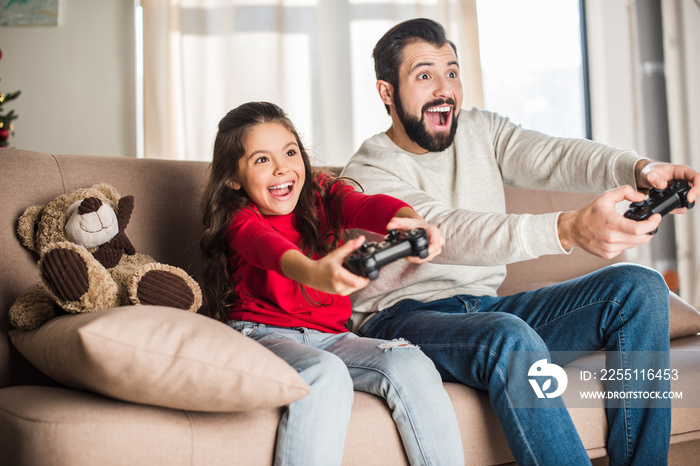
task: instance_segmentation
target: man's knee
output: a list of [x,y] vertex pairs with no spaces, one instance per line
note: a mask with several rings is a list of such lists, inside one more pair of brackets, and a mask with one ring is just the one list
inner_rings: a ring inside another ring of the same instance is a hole
[[626,299],[639,300],[648,304],[653,304],[653,307],[662,310],[668,306],[669,290],[667,285],[664,279],[658,271],[641,265],[628,263],[623,263],[610,266],[600,270],[601,275],[600,279],[605,281],[612,289],[627,294]]
[[655,270],[642,265],[629,263],[620,263],[603,268],[598,272],[606,282],[613,284],[617,287],[622,286],[644,291],[647,293],[652,292],[659,292],[663,294],[668,294],[668,288],[661,274]]
[[627,323],[633,320],[645,322],[647,328],[659,329],[668,325],[670,312],[669,305],[669,289],[660,273],[650,268],[641,265],[625,263],[607,267],[601,271],[604,275],[599,278],[604,281],[615,296],[609,298],[616,302],[620,318]]
[[506,313],[499,312],[487,314],[488,319],[483,330],[486,330],[485,335],[481,342],[494,350],[498,350],[499,353],[505,353],[511,351],[547,351],[547,346],[541,338],[533,328],[519,317]]

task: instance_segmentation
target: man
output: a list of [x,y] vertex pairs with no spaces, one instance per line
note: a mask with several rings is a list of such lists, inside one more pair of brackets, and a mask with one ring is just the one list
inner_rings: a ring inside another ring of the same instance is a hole
[[[660,214],[639,222],[623,218],[614,208],[619,201],[641,201],[646,197],[636,189],[664,188],[670,179],[685,179],[693,185],[687,196],[693,202],[700,192],[700,174],[687,166],[651,162],[630,150],[621,150],[590,141],[552,138],[517,126],[504,117],[477,109],[461,110],[462,93],[456,49],[439,24],[427,19],[414,19],[395,26],[380,39],[374,50],[377,90],[393,122],[388,130],[367,140],[350,161],[342,175],[356,179],[368,193],[385,192],[409,202],[428,222],[440,228],[446,240],[442,255],[436,261],[418,267],[399,260],[383,269],[381,279],[354,295],[353,330],[364,336],[389,339],[402,337],[421,347],[437,366],[444,381],[458,382],[486,390],[518,464],[585,464],[590,462],[561,398],[552,398],[545,409],[522,407],[516,402],[521,392],[509,389],[509,361],[517,354],[531,355],[527,365],[552,352],[565,352],[558,364],[568,363],[579,352],[606,349],[608,367],[631,367],[626,355],[636,352],[660,355],[654,363],[658,368],[668,367],[669,315],[668,289],[660,275],[651,269],[631,264],[613,266],[563,284],[506,297],[495,296],[505,276],[505,264],[549,254],[566,253],[575,246],[608,259],[629,248],[648,242],[661,220]],[[625,402],[607,405],[609,464],[663,464],[667,461],[670,432],[670,401],[657,404],[662,409],[646,409]],[[577,211],[539,215],[505,215],[503,185],[543,189],[606,192]],[[649,389],[644,381],[609,381],[606,389],[633,391]],[[669,382],[654,381],[654,390],[670,390]]]

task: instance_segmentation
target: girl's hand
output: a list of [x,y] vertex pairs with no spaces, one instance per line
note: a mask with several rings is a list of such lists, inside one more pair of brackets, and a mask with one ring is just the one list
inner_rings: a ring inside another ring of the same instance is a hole
[[[444,239],[439,229],[434,226],[429,224],[415,213],[412,209],[405,209],[414,212],[415,216],[398,216],[391,219],[386,228],[389,230],[393,229],[408,230],[415,228],[424,228],[428,236],[429,242],[428,256],[423,259],[413,256],[408,256],[405,259],[412,263],[419,264],[430,261],[442,252],[442,248],[444,244]],[[400,209],[399,214],[403,213],[404,209]]]
[[345,296],[365,287],[370,283],[370,279],[354,275],[341,264],[353,251],[361,246],[365,240],[364,236],[359,237],[348,241],[332,252],[318,260],[310,259],[297,250],[289,250],[283,254],[281,264],[284,275],[305,285],[323,292]]
[[346,296],[354,292],[367,286],[371,281],[367,278],[358,276],[349,271],[342,265],[344,260],[365,242],[365,237],[362,236],[348,241],[332,252],[315,262],[320,268],[317,276],[322,287],[317,289],[330,293]]

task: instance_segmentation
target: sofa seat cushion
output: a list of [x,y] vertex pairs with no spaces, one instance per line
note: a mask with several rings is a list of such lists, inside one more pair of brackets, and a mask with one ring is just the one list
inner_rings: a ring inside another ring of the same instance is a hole
[[283,406],[308,394],[310,388],[294,369],[268,349],[224,324],[204,316],[166,307],[150,306],[125,306],[96,313],[63,316],[53,319],[37,329],[30,331],[15,330],[10,333],[13,344],[37,368],[56,381],[66,386],[92,391],[126,401],[178,409],[217,412],[240,411]]
[[[123,402],[92,393],[65,388],[29,386],[18,386],[0,389],[0,449],[8,463],[20,466],[39,464],[103,465],[130,464],[138,465],[159,464],[217,465],[223,464],[272,465],[276,427],[283,408],[271,408],[242,412],[220,413],[189,412]],[[395,425],[384,400],[372,395],[356,392],[343,458],[343,465],[393,464],[402,466],[407,463]],[[486,392],[455,383],[446,383],[445,387],[451,399],[459,421],[464,448],[470,464],[501,464],[513,461],[501,428],[489,402]],[[604,458],[607,429],[603,401],[596,407],[569,408],[572,419],[591,458]],[[672,422],[672,454],[684,459],[675,464],[687,464],[687,458],[698,453],[697,443],[691,442],[700,438],[700,419],[696,408],[675,407]],[[688,352],[679,359],[685,364],[681,369],[687,376],[672,385],[673,389],[694,393],[700,382],[695,363],[700,346],[700,336],[672,341],[672,350]],[[580,370],[598,370],[604,367],[604,354],[600,352],[583,357],[565,367],[569,379],[575,379]]]
[[242,412],[218,413],[191,412],[124,402],[89,392],[59,387],[18,386],[0,389],[0,449],[4,464],[23,465],[153,465],[157,464],[178,465],[218,465],[228,464],[271,465],[273,460],[274,444],[281,408],[271,408]]
[[[0,451],[3,463],[17,466],[52,465],[92,466],[147,465],[204,465],[209,466],[237,464],[249,466],[268,466],[273,463],[277,425],[284,408],[270,408],[241,412],[215,413],[184,411],[124,402],[90,392],[58,387],[18,386],[0,389]],[[343,457],[343,466],[364,466],[372,464],[408,465],[400,437],[384,400],[371,394],[356,392]]]

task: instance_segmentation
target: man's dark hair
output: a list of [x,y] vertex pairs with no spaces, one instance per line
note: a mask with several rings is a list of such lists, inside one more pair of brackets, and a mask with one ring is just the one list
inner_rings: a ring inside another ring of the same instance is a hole
[[[396,25],[384,34],[374,47],[373,54],[376,78],[387,82],[394,87],[395,92],[398,92],[399,74],[399,68],[401,64],[403,50],[408,45],[415,42],[422,41],[441,48],[446,42],[450,44],[456,55],[457,51],[454,43],[448,40],[443,26],[435,21],[425,18],[418,18],[405,21]],[[389,113],[389,106],[385,105]]]

